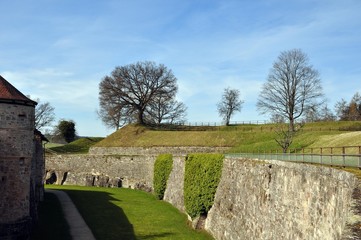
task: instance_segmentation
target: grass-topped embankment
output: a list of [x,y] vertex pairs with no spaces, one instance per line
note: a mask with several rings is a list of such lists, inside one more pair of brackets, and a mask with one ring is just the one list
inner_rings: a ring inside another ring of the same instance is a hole
[[86,138],[81,138],[74,141],[70,143],[58,146],[50,147],[49,149],[56,152],[57,153],[61,154],[68,153],[79,153],[79,154],[83,153],[87,153],[90,147],[102,140],[105,138],[97,137],[84,137]]
[[157,200],[154,195],[144,192],[130,189],[120,188],[111,188],[68,186],[52,186],[48,188],[58,189],[67,192],[92,231],[97,240],[140,239],[211,239],[213,238],[204,232],[195,231],[191,227],[187,225],[187,217],[169,203]]
[[[253,152],[258,150],[267,151],[278,149],[280,148],[275,141],[277,125],[273,124],[256,125],[249,124],[245,125],[223,126],[200,126],[196,127],[184,126],[178,126],[174,128],[153,128],[136,125],[127,125],[93,146],[100,147],[132,147],[179,146],[194,146],[217,147],[231,147],[231,152]],[[361,130],[361,122],[340,122],[327,122],[307,123],[297,135],[294,140],[290,148],[297,149],[304,148],[330,137],[338,138],[337,136],[344,133],[350,133],[350,131]],[[351,142],[346,141],[337,143],[340,144],[349,145]]]

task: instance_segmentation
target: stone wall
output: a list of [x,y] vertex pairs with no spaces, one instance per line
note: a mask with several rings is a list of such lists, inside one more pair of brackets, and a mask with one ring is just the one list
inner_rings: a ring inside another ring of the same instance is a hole
[[170,203],[181,211],[186,213],[185,209],[184,200],[184,183],[185,165],[185,161],[184,157],[173,157],[173,167],[167,182],[167,186],[164,195],[164,200]]
[[132,155],[125,156],[115,155],[54,155],[46,157],[46,163],[47,179],[49,179],[53,173],[57,178],[53,180],[56,184],[92,186],[111,186],[142,189],[150,191],[153,185],[153,172],[156,156]]
[[345,229],[347,220],[351,217],[352,194],[357,185],[357,180],[352,174],[330,168],[275,161],[255,161],[227,158],[224,162],[222,177],[216,193],[214,204],[208,215],[205,227],[216,239],[324,239],[341,239]]
[[30,203],[30,182],[33,153],[34,125],[34,107],[7,103],[0,103],[0,239],[15,239],[19,238],[26,239],[29,234],[31,222],[30,212],[31,208]]
[[0,223],[14,222],[29,216],[29,194],[31,165],[33,150],[34,126],[33,128],[34,109],[33,107],[11,104],[0,104],[0,188],[1,192],[0,197]]
[[185,155],[188,153],[200,152],[207,153],[215,153],[213,152],[221,153],[227,151],[230,147],[200,147],[185,146],[181,147],[93,147],[89,149],[89,154],[94,155],[151,155],[168,154],[172,154],[177,156],[181,155]]
[[[358,180],[351,174],[346,172],[324,167],[275,161],[263,161],[229,158],[225,158],[222,176],[215,198],[215,202],[206,219],[205,228],[217,239],[342,239],[347,231],[346,224],[352,217],[359,225],[361,213],[352,215],[351,206],[357,196],[352,197],[352,193],[355,192]],[[58,177],[57,183],[85,185],[110,185],[120,179],[123,187],[151,189],[153,185],[153,166],[157,155],[144,156],[140,155],[127,156],[109,155],[67,155],[48,158],[46,163],[47,171],[56,173]],[[185,212],[183,187],[185,166],[185,156],[173,156],[173,168],[168,181],[164,197],[165,201],[169,202],[183,212]],[[357,207],[361,207],[359,202]]]

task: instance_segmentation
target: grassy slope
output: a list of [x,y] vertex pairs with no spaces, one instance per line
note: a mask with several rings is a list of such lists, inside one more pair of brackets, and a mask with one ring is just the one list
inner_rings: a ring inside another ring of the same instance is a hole
[[[161,129],[151,129],[135,125],[129,125],[119,130],[103,140],[94,145],[100,147],[114,147],[141,146],[145,147],[158,146],[221,146],[232,147],[232,152],[245,152],[254,151],[258,149],[265,150],[273,150],[279,148],[274,140],[275,136],[274,130],[277,126],[270,124],[265,125],[241,125],[225,127],[189,127],[172,131]],[[312,123],[306,124],[302,131],[295,138],[291,148],[317,147],[329,144],[335,144],[335,146],[355,145],[361,145],[361,135],[356,134],[359,132],[350,132],[345,130],[350,128],[357,129],[361,127],[361,122],[321,122],[319,123]],[[330,141],[339,139],[339,136],[350,136],[348,137],[343,137],[344,141]]]
[[92,146],[103,139],[104,138],[94,137],[90,137],[92,138],[87,137],[85,138],[81,138],[72,142],[68,144],[58,146],[50,147],[49,149],[58,153],[87,153],[90,147]]

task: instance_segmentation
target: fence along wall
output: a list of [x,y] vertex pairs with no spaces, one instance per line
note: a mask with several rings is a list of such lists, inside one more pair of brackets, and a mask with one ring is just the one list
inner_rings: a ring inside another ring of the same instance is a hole
[[[342,166],[357,167],[361,169],[361,146],[350,146],[348,147],[334,147],[314,148],[310,148],[310,152],[303,151],[299,153],[282,153],[278,152],[272,153],[265,152],[251,153],[239,153],[227,154],[227,156],[232,157],[241,157],[262,159],[264,160],[268,159],[284,161],[291,161],[305,163],[314,163],[333,166]],[[335,152],[334,149],[339,150],[343,151],[340,153]],[[354,153],[356,148],[358,152],[357,154]],[[349,152],[345,151],[350,148]],[[327,150],[329,151],[327,154]]]
[[[238,158],[225,158],[221,180],[215,198],[215,202],[207,217],[205,228],[217,239],[342,239],[346,239],[347,231],[346,223],[351,218],[355,219],[354,225],[361,220],[360,215],[352,214],[352,204],[361,207],[360,202],[356,203],[357,199],[352,197],[353,192],[357,189],[358,180],[351,174],[333,169],[301,164],[287,163],[276,161],[257,161]],[[59,176],[68,175],[63,183],[84,185],[91,183],[110,185],[114,179],[121,179],[121,186],[135,188],[143,184],[146,189],[152,188],[154,163],[157,155],[112,156],[100,155],[74,155],[70,156],[55,156],[46,160],[47,170],[57,172]],[[164,199],[182,211],[185,212],[183,187],[185,160],[185,156],[174,156],[173,169],[168,181]],[[60,183],[64,180],[61,176],[57,181]]]

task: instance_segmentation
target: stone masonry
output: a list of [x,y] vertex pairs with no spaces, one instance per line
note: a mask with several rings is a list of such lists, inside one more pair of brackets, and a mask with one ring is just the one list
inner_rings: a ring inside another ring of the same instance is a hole
[[44,161],[42,155],[42,141],[43,137],[39,132],[35,134],[34,123],[35,107],[36,103],[26,97],[8,82],[0,76],[0,193],[0,240],[18,240],[29,239],[31,227],[37,217],[37,204],[39,203],[42,193],[42,178],[44,174]]
[[[217,239],[330,239],[361,239],[357,235],[349,233],[350,225],[359,226],[361,219],[361,213],[353,211],[355,203],[360,208],[360,202],[357,203],[357,196],[353,194],[357,188],[358,179],[350,173],[329,168],[302,164],[234,158],[225,158],[221,180],[215,197],[215,201],[205,221],[205,228]],[[118,186],[143,189],[148,191],[152,189],[154,163],[157,155],[90,155],[51,156],[46,162],[48,174],[52,171],[57,177],[56,183],[102,186]],[[173,155],[173,168],[168,181],[164,197],[165,201],[169,202],[181,211],[185,213],[183,186],[184,179],[185,155]],[[169,148],[167,152],[176,152],[176,149]],[[124,153],[134,153],[126,149]]]
[[[341,239],[347,231],[347,225],[355,215],[352,211],[352,194],[359,180],[350,173],[330,168],[300,164],[275,161],[255,161],[244,159],[225,158],[222,177],[216,193],[214,205],[208,214],[205,228],[217,239],[316,239],[330,240]],[[361,216],[358,214],[359,221]]]

